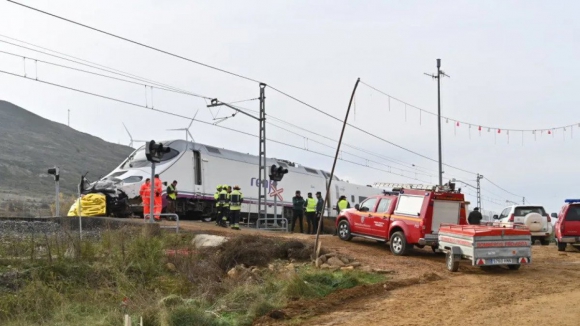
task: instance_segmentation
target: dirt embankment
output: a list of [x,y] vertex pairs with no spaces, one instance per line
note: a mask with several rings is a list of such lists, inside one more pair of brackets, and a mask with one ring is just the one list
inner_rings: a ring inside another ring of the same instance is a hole
[[[576,325],[580,317],[580,251],[569,246],[565,253],[559,253],[554,245],[533,247],[532,264],[523,267],[518,271],[511,271],[500,267],[487,271],[472,266],[466,261],[461,264],[459,272],[450,274],[446,269],[443,255],[434,255],[430,249],[416,250],[408,257],[394,257],[386,245],[361,239],[345,242],[335,237],[324,235],[320,238],[325,249],[356,257],[358,261],[374,268],[393,271],[391,280],[384,284],[356,288],[334,293],[321,300],[292,302],[283,311],[291,320],[277,320],[266,317],[256,321],[255,325],[284,325],[290,322],[294,325],[389,325],[530,325],[534,324],[553,325]],[[295,234],[281,234],[251,230],[233,231],[216,227],[207,223],[183,222],[183,228],[197,232],[228,233],[252,233],[264,236],[289,237],[314,241],[314,236]]]

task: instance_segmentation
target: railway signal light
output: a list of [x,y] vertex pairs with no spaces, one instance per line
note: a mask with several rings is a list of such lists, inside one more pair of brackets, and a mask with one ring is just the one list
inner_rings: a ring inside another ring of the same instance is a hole
[[156,144],[154,140],[149,141],[151,142],[147,142],[145,147],[146,153],[146,157],[148,161],[156,163],[160,163],[163,154],[171,152],[169,147],[164,147],[162,143],[157,143]]
[[53,175],[54,177],[55,182],[58,182],[59,180],[59,168],[57,167],[52,168],[48,169],[47,173],[50,175]]
[[53,175],[53,176],[55,183],[55,190],[56,194],[55,203],[55,217],[60,217],[60,209],[59,186],[59,182],[60,172],[59,168],[55,166],[54,168],[51,168],[47,170],[48,175]]
[[284,174],[288,173],[288,169],[284,168],[281,166],[272,165],[271,167],[269,176],[271,180],[279,182],[280,181],[281,181],[284,175]]

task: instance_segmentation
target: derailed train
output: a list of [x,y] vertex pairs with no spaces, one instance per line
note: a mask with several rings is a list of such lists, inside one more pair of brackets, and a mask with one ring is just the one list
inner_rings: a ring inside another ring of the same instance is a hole
[[[269,180],[258,180],[258,156],[246,154],[183,140],[170,140],[161,142],[170,148],[169,152],[164,154],[160,163],[156,164],[156,171],[164,183],[178,180],[176,210],[181,218],[203,219],[205,221],[211,221],[215,208],[214,193],[218,184],[239,185],[244,195],[241,213],[243,218],[256,218],[258,209],[258,187],[262,186],[268,195],[268,214],[274,214],[273,196],[277,194],[277,212],[287,218],[292,216],[292,198],[296,190],[300,190],[304,198],[309,191],[315,194],[318,190],[324,194],[330,173],[300,165],[289,161],[272,158],[267,159],[267,169],[273,164],[287,168],[288,172],[280,182]],[[146,158],[144,145],[132,153],[114,170],[100,181],[113,181],[118,189],[127,195],[132,211],[137,214],[142,214],[142,203],[139,194],[140,187],[151,174],[151,164]],[[341,180],[334,176],[330,193],[330,200],[327,204],[324,215],[332,218],[336,216],[335,206],[340,196],[345,195],[353,207],[369,196],[379,194],[382,190],[368,186],[356,185]],[[167,204],[164,195],[163,208]]]

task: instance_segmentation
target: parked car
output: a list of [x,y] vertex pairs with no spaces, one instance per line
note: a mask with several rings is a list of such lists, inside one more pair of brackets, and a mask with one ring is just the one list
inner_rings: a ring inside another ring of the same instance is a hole
[[557,216],[557,220],[555,226],[555,237],[558,249],[558,251],[565,251],[567,244],[578,245],[580,244],[580,199],[566,199],[565,204]]
[[514,225],[525,225],[529,229],[532,236],[532,244],[539,239],[542,245],[549,245],[550,241],[550,237],[553,229],[550,216],[546,212],[543,206],[531,205],[513,205],[506,208],[499,215],[494,215],[493,218],[497,221],[495,223],[504,226],[510,227]]
[[438,234],[439,227],[442,223],[457,224],[467,224],[464,195],[452,187],[444,191],[425,189],[399,189],[376,196],[369,197],[354,208],[342,210],[336,220],[336,227],[339,238],[348,241],[355,237],[362,237],[384,242],[390,241],[391,252],[395,255],[405,255],[415,246],[422,248],[427,245],[431,246],[433,250],[437,250]]

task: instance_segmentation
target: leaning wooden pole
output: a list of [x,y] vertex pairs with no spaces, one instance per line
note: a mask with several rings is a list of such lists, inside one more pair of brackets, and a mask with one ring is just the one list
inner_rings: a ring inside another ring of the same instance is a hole
[[317,251],[319,243],[319,236],[321,231],[322,221],[324,217],[324,212],[326,204],[329,199],[329,195],[337,161],[339,154],[342,141],[347,122],[354,97],[357,88],[361,78],[358,78],[353,89],[349,103],[345,118],[343,122],[342,130],[340,136],[337,147],[332,168],[327,186],[326,191],[323,202],[323,207],[320,218],[318,222],[315,244],[314,249],[314,259],[318,258],[317,255]]

